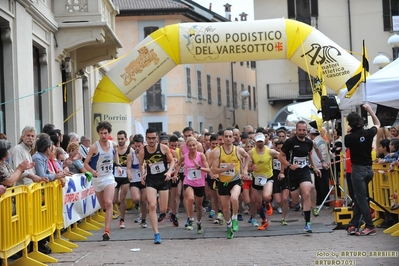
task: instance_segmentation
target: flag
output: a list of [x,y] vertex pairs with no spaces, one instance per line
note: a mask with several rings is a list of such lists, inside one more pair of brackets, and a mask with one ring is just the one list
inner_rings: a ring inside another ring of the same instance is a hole
[[348,81],[347,79],[346,85],[348,92],[345,97],[347,98],[351,98],[360,84],[362,82],[366,83],[366,77],[369,76],[369,66],[368,57],[365,45],[365,41],[363,40],[362,58],[361,63],[359,67],[354,74]]
[[309,124],[313,127],[316,128],[314,124],[315,122],[317,127],[317,128],[320,133],[322,130],[322,126],[323,122],[322,118],[320,118],[318,114],[313,110],[311,110],[311,115],[310,120],[314,120]]
[[324,83],[324,79],[321,66],[319,62],[317,72],[317,76],[315,80],[315,83],[312,89],[313,91],[313,103],[317,110],[319,111],[321,108],[321,96],[326,95],[327,95],[326,88]]

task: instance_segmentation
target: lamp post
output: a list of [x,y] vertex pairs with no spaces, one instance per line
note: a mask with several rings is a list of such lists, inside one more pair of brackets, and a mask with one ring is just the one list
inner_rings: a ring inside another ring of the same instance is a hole
[[393,60],[396,60],[399,56],[399,35],[395,34],[391,36],[388,40],[388,42],[392,47]]
[[[238,105],[234,106],[234,100],[233,101],[233,107],[228,109],[233,113],[233,126],[235,126],[236,120],[235,108],[237,108],[240,106]],[[250,95],[250,92],[246,90],[240,92],[240,98],[245,101]],[[233,98],[234,99],[234,95]]]
[[399,57],[399,35],[395,33],[391,36],[390,36],[387,42],[392,46],[392,57],[386,53],[382,52],[378,52],[380,53],[374,58],[373,63],[373,64],[378,66],[380,70],[381,69]]
[[373,63],[375,65],[376,65],[381,69],[387,65],[391,62],[391,59],[389,55],[383,52],[379,52],[379,54],[374,58]]

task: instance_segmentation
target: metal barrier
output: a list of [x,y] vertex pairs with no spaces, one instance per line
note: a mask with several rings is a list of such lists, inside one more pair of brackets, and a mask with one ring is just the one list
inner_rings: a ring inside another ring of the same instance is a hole
[[[371,201],[369,206],[377,212],[374,224],[377,225],[383,222],[378,212],[389,212],[390,214],[399,216],[399,209],[393,210],[391,208],[394,204],[398,204],[398,202],[394,195],[397,195],[399,188],[399,168],[395,167],[392,171],[389,164],[373,164],[374,175],[373,180],[369,184],[369,189],[370,195],[381,207]],[[396,224],[384,230],[384,233],[391,234],[391,236],[399,236],[399,223]]]

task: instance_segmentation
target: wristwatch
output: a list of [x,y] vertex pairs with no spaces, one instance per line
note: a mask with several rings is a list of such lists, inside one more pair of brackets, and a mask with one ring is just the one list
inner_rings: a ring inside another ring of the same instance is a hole
[[201,166],[199,166],[198,165],[197,170],[200,170],[201,168]]

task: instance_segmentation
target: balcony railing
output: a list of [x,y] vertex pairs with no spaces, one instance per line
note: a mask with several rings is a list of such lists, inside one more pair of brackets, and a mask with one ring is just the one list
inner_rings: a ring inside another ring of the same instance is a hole
[[[312,94],[300,94],[299,91],[299,83],[297,82],[291,82],[287,83],[278,83],[266,84],[267,94],[268,101],[271,103],[275,101],[290,100],[301,99],[303,100],[312,98]],[[336,95],[336,93],[332,90],[328,88],[327,89],[327,94],[330,95]]]

